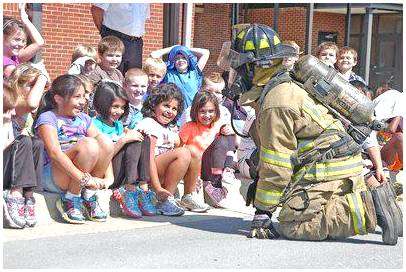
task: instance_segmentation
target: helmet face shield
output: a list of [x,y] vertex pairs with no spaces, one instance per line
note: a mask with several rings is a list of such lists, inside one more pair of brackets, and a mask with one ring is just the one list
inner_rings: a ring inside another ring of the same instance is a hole
[[220,53],[216,62],[218,67],[226,71],[228,71],[230,67],[230,62],[229,58],[231,47],[231,41],[227,41],[223,43]]
[[228,71],[231,67],[235,69],[246,63],[252,62],[256,60],[255,59],[253,52],[251,52],[241,53],[236,51],[231,48],[231,43],[232,42],[228,41],[223,43],[221,51],[217,60],[217,65],[222,69]]

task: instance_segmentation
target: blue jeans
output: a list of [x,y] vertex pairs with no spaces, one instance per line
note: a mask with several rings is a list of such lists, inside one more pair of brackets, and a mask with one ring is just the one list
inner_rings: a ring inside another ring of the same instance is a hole
[[54,193],[62,193],[62,192],[58,185],[57,186],[53,178],[52,168],[51,163],[47,163],[49,164],[44,165],[43,169],[42,178],[43,189],[46,191]]
[[120,63],[119,69],[122,73],[124,75],[127,70],[133,68],[142,68],[142,59],[143,45],[143,41],[142,37],[135,37],[129,36],[118,31],[114,30],[102,25],[100,33],[103,38],[110,35],[118,37],[123,43],[125,48],[121,64]]

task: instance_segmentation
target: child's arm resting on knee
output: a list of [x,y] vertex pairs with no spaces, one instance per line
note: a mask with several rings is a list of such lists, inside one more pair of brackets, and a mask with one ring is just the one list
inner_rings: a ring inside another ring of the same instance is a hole
[[155,156],[155,149],[157,138],[154,136],[150,136],[150,144],[151,142],[150,149],[150,170],[151,186],[152,188],[156,193],[159,199],[165,199],[170,196],[172,196],[172,194],[161,186],[159,179],[158,173]]

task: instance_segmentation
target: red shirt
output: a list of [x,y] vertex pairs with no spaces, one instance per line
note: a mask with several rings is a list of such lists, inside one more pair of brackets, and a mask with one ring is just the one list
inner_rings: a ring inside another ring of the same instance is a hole
[[199,123],[190,121],[184,124],[181,128],[179,134],[181,141],[190,148],[192,152],[196,152],[195,154],[202,155],[206,149],[210,146],[219,132],[220,128],[218,125],[206,126]]

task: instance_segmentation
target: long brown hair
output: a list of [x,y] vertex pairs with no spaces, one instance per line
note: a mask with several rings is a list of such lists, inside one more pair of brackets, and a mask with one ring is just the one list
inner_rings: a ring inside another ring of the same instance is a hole
[[201,91],[196,94],[193,100],[190,113],[191,120],[194,122],[198,122],[198,113],[201,108],[208,102],[212,102],[215,107],[216,115],[215,119],[213,123],[217,121],[220,117],[220,112],[219,105],[217,97],[213,93],[206,91]]

